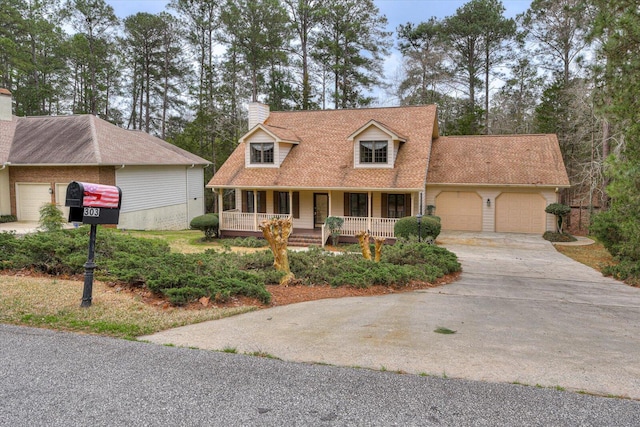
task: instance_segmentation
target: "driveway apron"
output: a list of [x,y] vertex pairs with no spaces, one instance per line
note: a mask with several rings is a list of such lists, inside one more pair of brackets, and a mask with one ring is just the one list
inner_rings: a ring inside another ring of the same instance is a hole
[[[433,289],[380,296],[320,300],[261,310],[233,317],[174,329],[139,338],[150,342],[215,350],[232,349],[241,353],[262,352],[284,360],[358,367],[494,382],[515,382],[534,386],[555,387],[640,399],[640,289],[626,286],[564,256],[538,236],[516,234],[446,233],[437,241],[458,255],[463,267],[460,281]],[[452,334],[436,333],[437,328],[446,328],[456,332]]]

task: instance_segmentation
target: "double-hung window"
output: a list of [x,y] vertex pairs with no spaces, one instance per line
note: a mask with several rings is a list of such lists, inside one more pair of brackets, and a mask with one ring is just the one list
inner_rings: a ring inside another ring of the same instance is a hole
[[251,164],[274,164],[274,143],[250,143],[250,148]]
[[388,141],[384,140],[378,141],[360,141],[360,163],[371,164],[386,164],[388,160]]
[[365,193],[349,193],[349,212],[350,216],[357,217],[368,217],[368,195]]
[[401,218],[405,216],[405,194],[388,194],[387,199],[387,218]]

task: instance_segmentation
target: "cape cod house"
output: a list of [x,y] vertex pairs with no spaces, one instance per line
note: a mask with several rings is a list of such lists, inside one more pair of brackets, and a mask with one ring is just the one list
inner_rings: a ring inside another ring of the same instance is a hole
[[118,227],[130,229],[187,229],[192,218],[204,214],[204,169],[210,163],[206,160],[141,131],[125,130],[92,115],[12,117],[11,94],[7,89],[0,89],[0,215],[15,215],[19,221],[39,221],[39,208],[45,203],[56,203],[66,216],[68,212],[64,206],[67,185],[72,181],[79,181],[120,186],[123,196]]
[[249,108],[249,131],[240,140],[240,144],[206,186],[218,193],[221,231],[224,235],[258,235],[261,220],[282,216],[292,216],[295,235],[327,236],[324,223],[328,216],[344,217],[342,235],[353,236],[361,230],[368,230],[374,236],[393,238],[393,226],[399,217],[432,212],[441,218],[444,230],[539,233],[554,227],[554,217],[544,212],[546,205],[557,201],[557,191],[570,185],[555,135],[527,135],[440,137],[438,130],[436,105],[344,110],[270,112],[267,105],[252,103]]

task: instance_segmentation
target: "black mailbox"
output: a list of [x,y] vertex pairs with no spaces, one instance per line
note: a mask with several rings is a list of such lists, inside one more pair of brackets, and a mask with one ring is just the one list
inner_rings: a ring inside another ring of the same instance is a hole
[[65,206],[70,207],[69,218],[69,222],[79,222],[87,224],[117,224],[119,220],[122,193],[119,187],[107,185],[99,184],[78,182],[74,181],[69,184],[67,188]]

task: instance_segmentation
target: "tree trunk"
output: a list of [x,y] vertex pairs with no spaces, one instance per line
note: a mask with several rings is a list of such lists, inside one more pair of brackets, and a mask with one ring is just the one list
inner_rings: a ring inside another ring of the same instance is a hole
[[259,226],[266,240],[269,242],[270,248],[274,256],[274,266],[276,270],[285,272],[285,276],[280,280],[280,285],[286,285],[293,281],[295,277],[290,271],[287,248],[288,239],[292,231],[292,221],[289,217],[282,219],[278,219],[264,220]]
[[360,233],[356,234],[357,239],[358,237],[359,242],[362,252],[364,258],[371,261],[372,257],[370,247],[370,237],[369,233],[365,231],[361,231]]
[[374,237],[375,247],[375,257],[374,261],[377,263],[380,262],[382,251],[383,246],[386,239],[383,237]]

